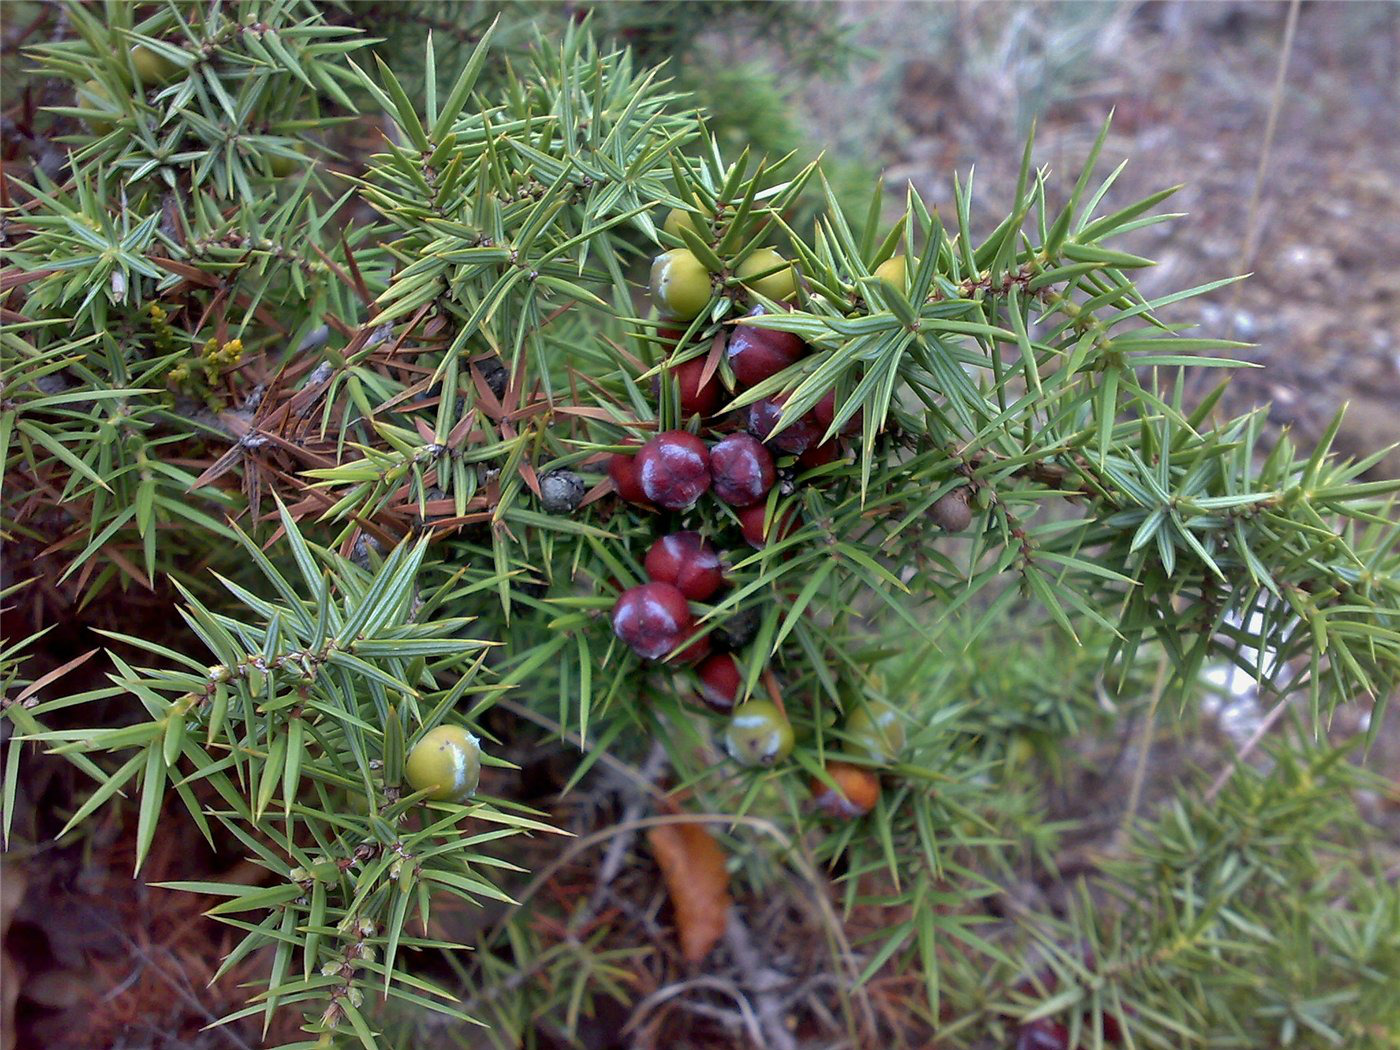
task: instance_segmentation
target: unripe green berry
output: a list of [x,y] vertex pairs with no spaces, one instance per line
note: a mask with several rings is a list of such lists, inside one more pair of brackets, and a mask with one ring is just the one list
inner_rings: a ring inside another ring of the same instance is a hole
[[711,299],[711,284],[710,275],[698,258],[687,249],[678,248],[662,253],[653,262],[650,281],[651,292],[661,310],[668,315],[679,320],[690,320],[700,314],[708,305]]
[[310,162],[305,156],[302,148],[298,146],[295,151],[302,156],[293,157],[278,153],[268,153],[267,158],[269,170],[274,177],[281,179],[295,175],[302,171]]
[[735,272],[741,283],[770,299],[780,301],[794,297],[796,289],[796,270],[773,248],[761,248],[751,254],[740,263]]
[[405,769],[407,780],[415,792],[426,791],[428,800],[462,802],[475,793],[480,777],[480,747],[476,737],[459,726],[443,725],[431,730],[416,743],[408,755]]
[[1006,750],[1006,765],[1013,767],[1019,767],[1027,764],[1035,757],[1036,751],[1035,745],[1031,738],[1023,733],[1018,733],[1008,742]]
[[724,736],[725,749],[741,765],[752,767],[771,766],[787,757],[793,749],[794,735],[790,723],[781,711],[770,701],[755,699],[743,704],[734,711]]
[[[96,108],[113,111],[113,119],[87,118],[87,122],[96,135],[106,135],[112,131],[115,117],[120,115],[109,92],[100,81],[94,79],[86,82],[83,86],[85,91],[98,101]],[[86,101],[80,98],[78,103],[82,104]]]
[[687,226],[703,240],[708,240],[710,236],[710,231],[707,227],[707,220],[693,212],[682,209],[671,209],[666,218],[663,225],[664,230],[672,235],[683,239],[682,229]]
[[885,763],[894,762],[905,745],[905,729],[899,713],[893,706],[883,701],[873,700],[860,705],[853,710],[846,721],[845,732],[852,752],[866,755],[874,761]]
[[[873,275],[900,291],[904,291],[908,285],[908,277],[909,261],[905,255],[899,254],[891,257],[877,266]],[[918,260],[914,259],[914,265],[918,266]]]
[[146,86],[162,85],[172,80],[181,70],[180,66],[165,56],[143,45],[136,45],[130,52],[131,63],[139,83]]

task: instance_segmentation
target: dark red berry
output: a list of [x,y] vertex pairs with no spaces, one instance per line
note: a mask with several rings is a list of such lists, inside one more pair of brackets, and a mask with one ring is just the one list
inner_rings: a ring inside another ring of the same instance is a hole
[[704,601],[720,589],[724,581],[719,553],[695,531],[683,531],[661,537],[649,549],[644,562],[646,572],[652,580],[669,583],[677,587],[688,600]]
[[[800,338],[794,334],[750,325],[741,325],[734,328],[730,335],[727,352],[730,365],[740,388],[753,386],[790,366],[803,356],[806,348]],[[765,312],[762,307],[755,307],[746,317],[762,316]]]
[[679,365],[675,370],[680,390],[682,414],[686,417],[698,414],[702,416],[710,416],[720,404],[721,392],[717,372],[711,374],[708,380],[702,383],[707,361],[706,357],[699,357]]
[[650,505],[642,487],[636,458],[633,454],[615,453],[609,459],[607,469],[616,491],[623,499],[636,504]]
[[685,636],[693,639],[689,645],[679,651],[673,659],[677,662],[683,664],[693,664],[704,659],[711,654],[711,640],[708,634],[700,635],[700,628],[696,625]]
[[712,447],[710,451],[714,493],[723,502],[736,507],[746,507],[762,501],[776,481],[776,471],[771,454],[757,439],[746,433],[735,433],[726,437]]
[[[720,404],[722,393],[717,374],[712,374],[706,382],[702,382],[707,358],[699,357],[676,366],[668,372],[675,377],[679,385],[681,414],[685,419],[695,415],[710,416]],[[653,394],[659,396],[660,378],[653,382]]]
[[672,651],[690,635],[694,627],[694,621],[685,596],[671,583],[651,582],[624,591],[617,600],[612,613],[612,629],[620,639],[645,659],[660,659]]
[[1021,1027],[1014,1050],[1070,1050],[1068,1029],[1064,1025],[1046,1018],[1040,1018]]
[[840,455],[839,444],[833,440],[812,447],[798,457],[797,466],[800,471],[809,471],[828,464],[838,459]]
[[738,516],[744,537],[751,546],[761,549],[770,542],[779,542],[792,534],[797,526],[797,517],[793,507],[779,513],[764,536],[764,523],[766,512],[766,504],[758,504],[738,511]]
[[[1106,1042],[1117,1044],[1123,1042],[1123,1030],[1121,1020],[1117,1015],[1105,1012],[1102,1016],[1102,1031],[1103,1037]],[[1089,1015],[1086,1015],[1086,1025],[1089,1025]]]
[[[782,452],[794,455],[801,455],[820,441],[825,430],[810,411],[791,423],[771,439],[771,444]],[[768,441],[782,414],[786,396],[781,394],[771,398],[761,399],[750,406],[747,425],[749,431],[761,440]]]
[[[822,428],[823,435],[830,428],[835,416],[835,390],[829,392],[812,408],[812,413]],[[839,433],[844,436],[854,436],[859,434],[862,428],[863,418],[863,410],[857,410],[842,427]]]
[[730,713],[742,694],[744,678],[736,661],[729,653],[719,653],[708,657],[698,665],[696,672],[699,679],[702,699],[711,708],[721,713]]
[[642,489],[647,499],[663,507],[674,510],[689,508],[710,487],[711,479],[708,449],[700,439],[686,431],[674,430],[660,434],[646,443],[637,455],[637,465]]

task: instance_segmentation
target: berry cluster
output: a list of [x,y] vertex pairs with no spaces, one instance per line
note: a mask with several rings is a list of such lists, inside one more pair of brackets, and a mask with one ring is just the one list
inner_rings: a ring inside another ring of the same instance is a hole
[[[701,355],[668,369],[678,388],[682,418],[700,421],[711,443],[685,429],[666,429],[635,449],[611,455],[607,468],[615,492],[627,502],[667,512],[687,512],[708,493],[731,511],[745,540],[756,549],[787,538],[798,524],[793,510],[771,517],[768,495],[779,482],[778,460],[788,456],[799,474],[840,458],[840,441],[860,427],[858,415],[828,440],[837,413],[834,390],[805,414],[774,434],[786,400],[783,394],[757,400],[735,421],[712,418],[727,398],[716,363]],[[775,689],[772,699],[743,699],[746,675],[734,654],[753,638],[759,619],[752,610],[737,615],[708,634],[700,634],[691,602],[706,602],[727,585],[719,550],[700,532],[685,530],[662,534],[647,552],[643,566],[649,581],[621,592],[611,613],[614,633],[644,659],[695,665],[701,701],[729,718],[723,744],[733,759],[744,766],[768,767],[788,757],[795,737]],[[800,361],[809,349],[798,336],[754,323],[768,308],[757,304],[729,334],[724,352],[737,392],[760,384]],[[696,317],[709,305],[716,285],[696,255],[687,249],[672,249],[654,260],[651,289],[662,314],[678,323]],[[847,819],[869,812],[878,798],[878,779],[861,766],[834,762],[812,788],[821,811]],[[846,738],[873,761],[889,762],[903,745],[903,733],[894,710],[858,708],[847,725]],[[734,268],[741,284],[776,302],[796,294],[792,267],[773,249],[758,249]],[[697,216],[673,211],[665,227],[676,235],[684,222],[699,232]],[[660,327],[659,336],[676,342],[685,335],[680,328]]]

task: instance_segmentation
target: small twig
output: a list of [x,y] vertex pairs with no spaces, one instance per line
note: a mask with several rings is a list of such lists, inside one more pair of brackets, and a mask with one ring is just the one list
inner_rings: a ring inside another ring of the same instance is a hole
[[[1253,260],[1259,235],[1258,213],[1263,191],[1264,180],[1271,157],[1272,149],[1283,98],[1283,89],[1293,47],[1300,8],[1302,0],[1291,0],[1272,93],[1272,99],[1263,136],[1263,144],[1246,213],[1245,235],[1236,273],[1245,273]],[[1243,286],[1237,283],[1232,301],[1237,303]]]
[[[812,891],[812,898],[836,949],[835,953],[847,972],[850,984],[837,990],[844,1003],[850,991],[859,1005],[869,1032],[876,1031],[875,1013],[866,988],[859,980],[860,972],[852,946],[826,892],[825,884],[807,854],[773,822],[758,817],[703,813],[684,813],[640,818],[628,825],[618,824],[572,841],[558,856],[539,872],[516,898],[516,909],[521,908],[531,899],[563,868],[581,853],[613,838],[647,828],[681,824],[707,824],[748,827],[766,835],[776,842],[788,860]],[[479,944],[483,950],[494,940],[505,920],[501,919],[481,936]],[[477,996],[463,1008],[468,1013]]]
[[1169,663],[1165,649],[1160,658],[1147,710],[1140,734],[1138,755],[1126,807],[1115,837],[1114,849],[1121,849],[1126,842],[1139,806],[1145,781],[1149,758],[1155,735],[1155,713],[1165,688]]
[[[739,1026],[747,1029],[750,1037],[758,1044],[762,1044],[764,1035],[754,1008],[745,998],[738,986],[730,981],[710,975],[702,975],[687,980],[673,983],[660,988],[638,1003],[627,1025],[627,1030],[635,1031],[642,1024],[649,1013],[667,1002],[691,990],[706,989],[720,992],[735,1001],[740,1017]],[[705,1004],[694,1002],[684,1002],[684,1007],[694,1012],[708,1014],[715,1009]],[[725,1011],[715,1011],[713,1017],[731,1025],[735,1019],[732,1013]]]
[[783,1020],[783,1002],[775,993],[775,987],[785,981],[786,977],[767,965],[755,948],[746,925],[736,908],[730,910],[724,936],[725,943],[734,957],[744,978],[745,988],[750,994],[762,1032],[762,1044],[769,1050],[797,1050],[797,1045]]
[[[218,1032],[239,1050],[253,1050],[249,1043],[243,1040],[234,1029],[219,1024],[219,1019],[184,985],[175,979],[154,959],[120,926],[94,908],[88,907],[84,909],[97,923],[116,935],[148,970],[173,990],[186,1006],[210,1022],[208,1029]],[[165,954],[173,959],[167,948]]]
[[[632,834],[615,837],[609,845],[599,869],[595,882],[595,889],[590,899],[588,907],[579,914],[576,925],[584,922],[595,913],[604,894],[621,871],[627,855],[635,840],[636,834],[635,830]],[[642,767],[641,774],[652,787],[667,767],[667,754],[660,742],[656,742]],[[640,818],[648,804],[648,794],[636,790],[626,804],[619,823],[629,826]]]
[[1288,698],[1286,695],[1270,710],[1224,770],[1219,775],[1206,792],[1205,801],[1212,802],[1227,784],[1239,766],[1252,752],[1282,714],[1287,706]]
[[[767,835],[779,844],[789,861],[813,891],[812,897],[839,961],[845,969],[868,1032],[876,1031],[875,1011],[867,989],[861,981],[854,950],[828,897],[814,861],[800,840],[796,843],[772,822],[758,818],[717,814],[678,814],[636,819],[628,823],[620,823],[574,841],[529,883],[517,900],[517,908],[521,907],[565,865],[581,852],[621,835],[635,834],[640,829],[670,824],[695,823],[750,827]],[[585,751],[593,751],[593,746],[552,719],[506,698],[498,698],[496,705],[559,734]],[[604,751],[599,753],[599,761],[630,779],[656,800],[664,799],[667,794],[643,774]],[[499,931],[500,923],[483,935],[480,942],[484,947]],[[848,1004],[848,988],[838,987],[843,1006]]]

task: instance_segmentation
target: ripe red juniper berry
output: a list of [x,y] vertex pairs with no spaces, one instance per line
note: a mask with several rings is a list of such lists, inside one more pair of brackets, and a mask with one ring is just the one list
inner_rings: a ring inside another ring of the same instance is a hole
[[702,356],[673,367],[653,380],[652,389],[653,395],[659,397],[663,377],[674,376],[679,386],[681,415],[685,419],[697,414],[703,417],[712,415],[721,402],[722,392],[717,373],[711,374],[708,380],[702,383],[707,358]]
[[704,601],[718,591],[725,581],[718,552],[695,531],[683,531],[660,537],[649,549],[643,564],[651,580],[673,584],[689,600]]
[[780,393],[772,398],[761,399],[750,406],[747,423],[748,431],[759,439],[768,443],[782,452],[799,456],[819,443],[825,429],[810,411],[792,422],[770,440],[769,436],[776,426],[782,414],[787,397]]
[[721,402],[722,393],[717,371],[712,373],[703,383],[707,358],[702,356],[683,363],[673,369],[679,385],[682,415],[688,418],[693,415],[711,416]]
[[646,443],[638,454],[636,462],[643,492],[648,500],[673,511],[688,508],[711,486],[711,479],[708,449],[698,437],[685,431],[673,430],[658,435]]
[[811,447],[799,456],[797,462],[798,471],[809,471],[836,461],[840,456],[840,449],[838,443],[833,440]]
[[[751,387],[793,364],[805,354],[806,346],[799,337],[791,333],[750,325],[741,325],[734,328],[730,335],[727,350],[728,360],[740,387]],[[745,317],[762,316],[765,312],[762,307],[755,307]]]
[[722,501],[734,507],[746,507],[762,501],[775,482],[776,472],[771,453],[756,439],[747,433],[735,433],[724,438],[711,448],[710,454],[714,493]]
[[1046,1018],[1042,1018],[1021,1026],[1014,1050],[1070,1050],[1068,1029],[1064,1025]]
[[699,679],[701,697],[707,706],[721,713],[730,713],[743,692],[743,676],[733,656],[727,653],[718,653],[708,657],[698,665],[696,672]]
[[[610,456],[607,467],[608,473],[619,496],[629,502],[641,505],[651,505],[642,487],[635,454],[615,453]],[[630,438],[625,444],[636,444]]]
[[797,515],[795,509],[791,507],[777,514],[766,534],[764,528],[766,504],[761,503],[738,511],[738,516],[744,537],[751,546],[762,549],[769,542],[779,542],[792,534],[797,527]]
[[[673,658],[675,662],[683,664],[694,664],[708,657],[711,652],[711,643],[709,634],[701,635],[698,625],[693,627],[686,633],[685,638],[691,639],[690,643],[685,645]],[[679,644],[684,644],[684,639]]]
[[[822,428],[823,435],[834,421],[836,409],[835,402],[835,390],[829,392],[812,408],[812,413]],[[861,432],[863,420],[863,410],[858,409],[846,422],[841,428],[839,433],[844,436],[856,436]]]
[[612,624],[615,635],[645,659],[659,660],[671,652],[691,634],[694,628],[694,620],[685,597],[674,585],[662,582],[652,582],[625,590],[617,599],[612,612]]

